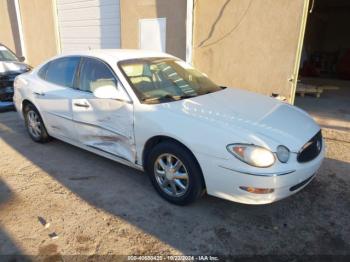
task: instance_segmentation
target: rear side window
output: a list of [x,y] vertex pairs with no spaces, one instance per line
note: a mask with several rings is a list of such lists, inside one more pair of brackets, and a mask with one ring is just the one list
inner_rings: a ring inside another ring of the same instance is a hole
[[49,82],[62,86],[67,87],[73,87],[74,77],[78,66],[80,61],[80,57],[63,57],[65,58],[61,58],[51,61],[48,65],[48,66],[45,79]]
[[47,70],[49,66],[50,62],[46,64],[39,70],[38,74],[39,76],[39,77],[45,80],[46,80],[46,76]]
[[94,92],[94,90],[102,86],[111,86],[117,89],[117,81],[112,72],[106,64],[96,59],[88,58],[83,58],[82,63],[80,67],[80,74],[79,83],[77,88],[82,91],[90,92]]

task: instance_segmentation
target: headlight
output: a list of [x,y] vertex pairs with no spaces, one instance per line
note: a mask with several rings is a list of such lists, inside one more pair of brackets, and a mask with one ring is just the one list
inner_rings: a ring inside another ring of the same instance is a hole
[[240,160],[250,165],[257,167],[268,167],[274,164],[275,160],[274,154],[269,150],[262,147],[253,145],[245,144],[232,144],[227,146],[227,150]]
[[289,160],[290,152],[288,148],[284,146],[281,145],[277,147],[276,155],[280,162],[285,163]]

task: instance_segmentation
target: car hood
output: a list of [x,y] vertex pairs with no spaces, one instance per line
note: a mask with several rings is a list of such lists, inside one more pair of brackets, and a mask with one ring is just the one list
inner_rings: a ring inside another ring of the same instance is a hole
[[0,75],[3,75],[15,73],[22,73],[26,72],[31,68],[26,64],[21,62],[13,61],[0,61]]
[[206,121],[209,125],[220,129],[224,129],[233,134],[232,138],[237,137],[245,141],[232,141],[232,143],[251,143],[267,147],[274,151],[278,145],[285,145],[293,152],[298,152],[304,144],[318,132],[320,128],[308,114],[298,108],[269,97],[239,89],[233,88],[226,88],[225,90],[189,99],[181,100],[176,102],[161,104],[165,110],[169,110],[177,114],[183,114],[198,121]]

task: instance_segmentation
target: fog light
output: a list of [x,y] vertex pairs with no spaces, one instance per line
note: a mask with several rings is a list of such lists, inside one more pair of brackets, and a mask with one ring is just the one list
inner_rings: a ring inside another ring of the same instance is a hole
[[276,151],[277,158],[278,158],[280,162],[285,163],[287,163],[289,159],[290,153],[289,149],[286,147],[281,145],[277,147],[277,153]]
[[250,193],[259,194],[268,194],[274,192],[274,189],[268,188],[260,188],[250,187],[240,186],[239,188]]

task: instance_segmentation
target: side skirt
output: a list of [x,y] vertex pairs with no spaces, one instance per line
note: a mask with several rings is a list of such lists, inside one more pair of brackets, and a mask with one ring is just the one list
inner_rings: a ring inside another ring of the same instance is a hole
[[104,157],[122,164],[133,168],[141,171],[145,171],[144,170],[142,166],[131,162],[125,159],[101,150],[97,149],[93,147],[87,146],[65,137],[59,136],[51,136],[57,139],[72,145]]

